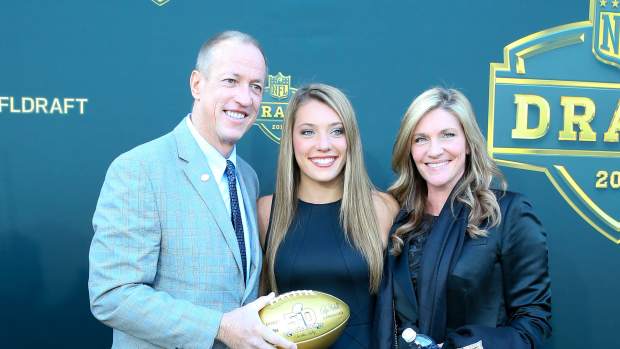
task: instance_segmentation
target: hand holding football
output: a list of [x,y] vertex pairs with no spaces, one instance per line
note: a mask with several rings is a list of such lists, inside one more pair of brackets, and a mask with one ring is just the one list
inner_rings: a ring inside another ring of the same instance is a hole
[[303,290],[289,292],[281,295],[272,300],[269,304],[259,311],[259,316],[264,324],[277,334],[297,344],[297,349],[325,349],[335,342],[347,324],[350,314],[348,305],[339,299],[328,294],[316,291]]

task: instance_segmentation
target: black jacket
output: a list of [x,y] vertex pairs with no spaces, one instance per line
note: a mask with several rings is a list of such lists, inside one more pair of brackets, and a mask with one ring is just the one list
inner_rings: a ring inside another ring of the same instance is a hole
[[[448,334],[443,348],[458,348],[481,341],[484,349],[539,348],[551,334],[551,298],[546,235],[539,220],[534,214],[531,205],[522,195],[507,192],[498,198],[502,216],[501,224],[488,230],[488,237],[473,239],[466,237],[460,258],[448,277],[447,286],[447,322]],[[377,348],[392,348],[395,335],[394,317],[402,328],[410,326],[416,327],[417,303],[408,268],[408,243],[399,256],[388,255],[385,265],[385,273],[378,299],[376,312]],[[396,222],[392,232],[403,223]],[[424,253],[434,253],[425,249]]]

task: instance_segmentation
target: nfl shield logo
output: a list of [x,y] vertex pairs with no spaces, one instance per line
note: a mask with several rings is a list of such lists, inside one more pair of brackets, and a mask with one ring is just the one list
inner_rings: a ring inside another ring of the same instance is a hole
[[292,80],[291,75],[287,76],[278,71],[277,75],[268,75],[268,83],[265,88],[265,92],[255,124],[269,139],[278,144],[280,141],[285,113],[290,97],[295,93],[297,89],[291,86]]
[[596,58],[605,63],[613,65],[620,68],[620,0],[597,0],[590,3],[593,7],[593,31],[592,50]]
[[269,87],[268,87],[271,97],[279,99],[286,99],[289,95],[291,79],[291,76],[284,76],[280,71],[277,75],[273,76],[274,75],[269,75]]

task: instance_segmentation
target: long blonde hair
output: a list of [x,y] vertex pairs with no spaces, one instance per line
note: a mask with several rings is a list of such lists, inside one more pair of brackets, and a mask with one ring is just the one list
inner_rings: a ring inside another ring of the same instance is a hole
[[377,291],[380,283],[383,266],[383,244],[381,240],[377,217],[374,209],[372,197],[373,186],[367,174],[364,164],[362,146],[354,110],[346,96],[337,88],[323,84],[311,84],[297,90],[286,110],[279,153],[275,192],[271,217],[269,238],[265,258],[268,277],[267,281],[271,289],[277,292],[277,286],[274,271],[275,258],[279,247],[289,229],[297,209],[297,199],[300,177],[300,170],[295,158],[293,148],[293,131],[297,110],[307,102],[312,100],[320,102],[328,106],[336,112],[342,121],[347,144],[346,160],[344,168],[343,194],[340,212],[340,224],[348,241],[362,254],[369,267],[369,289],[372,293]]
[[425,91],[414,100],[403,117],[393,151],[392,167],[397,175],[397,179],[388,190],[405,210],[410,213],[407,222],[398,228],[392,238],[393,247],[391,252],[396,255],[400,254],[404,239],[411,233],[417,233],[423,218],[427,197],[427,189],[426,182],[417,169],[413,161],[411,152],[413,132],[419,121],[431,111],[440,108],[454,115],[462,125],[469,152],[466,158],[464,174],[457,184],[451,197],[467,205],[470,210],[467,232],[473,238],[486,236],[486,230],[501,223],[501,214],[497,198],[490,188],[492,181],[497,179],[502,190],[506,189],[506,184],[501,173],[486,151],[485,141],[477,124],[472,107],[468,99],[459,90],[437,87]]

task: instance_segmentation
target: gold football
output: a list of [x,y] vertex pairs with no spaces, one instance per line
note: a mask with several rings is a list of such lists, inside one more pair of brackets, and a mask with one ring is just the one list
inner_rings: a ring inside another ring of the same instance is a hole
[[296,344],[298,349],[326,349],[337,340],[349,320],[350,312],[348,305],[336,297],[322,292],[307,290],[302,290],[285,293],[275,298],[258,313],[264,324],[277,334]]

